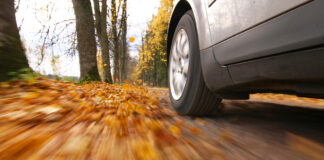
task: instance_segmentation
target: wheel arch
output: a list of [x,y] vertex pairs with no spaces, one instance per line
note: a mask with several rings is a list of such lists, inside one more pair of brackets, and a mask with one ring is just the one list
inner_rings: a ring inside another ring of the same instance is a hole
[[[208,5],[206,0],[196,1],[198,0],[179,0],[176,4],[171,15],[170,21],[168,29],[167,44],[167,63],[169,63],[169,56],[171,48],[173,36],[178,23],[183,15],[188,11],[192,10],[194,15],[197,32],[198,39],[200,51],[199,55],[200,55],[202,71],[203,71],[203,77],[206,84],[208,88],[212,91],[217,91],[227,87],[233,85],[233,82],[228,71],[227,67],[221,65],[217,63],[213,54],[213,50],[211,46],[211,37],[208,23],[207,10],[206,10]],[[239,96],[234,95],[235,98]],[[229,97],[227,96],[220,96],[223,97]],[[229,96],[232,97],[232,95]]]
[[169,64],[169,57],[168,59],[170,52],[172,43],[172,39],[176,28],[178,23],[183,15],[188,11],[192,9],[189,3],[185,0],[180,0],[176,5],[176,7],[174,7],[173,12],[172,12],[170,20],[168,29],[167,42],[167,57],[166,57]]
[[169,56],[169,53],[171,48],[172,38],[177,25],[181,18],[187,11],[192,10],[195,18],[196,27],[197,31],[200,50],[208,48],[211,44],[211,40],[209,27],[208,22],[207,11],[206,9],[207,5],[206,0],[196,1],[198,0],[179,0],[176,4],[171,15],[168,31],[167,46],[167,56]]

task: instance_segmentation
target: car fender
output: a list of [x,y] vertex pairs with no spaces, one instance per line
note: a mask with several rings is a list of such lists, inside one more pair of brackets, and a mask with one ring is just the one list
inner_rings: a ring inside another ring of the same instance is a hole
[[221,66],[215,59],[212,48],[208,47],[211,45],[211,38],[210,31],[208,23],[207,10],[208,5],[207,0],[203,0],[199,1],[195,0],[179,0],[174,3],[174,7],[171,16],[168,31],[167,56],[169,57],[169,54],[171,47],[173,35],[176,28],[177,24],[181,17],[186,11],[191,9],[193,11],[196,25],[200,50],[200,57],[204,80],[207,86],[210,90],[215,92],[227,87],[233,84],[233,82],[229,74],[228,70],[226,66]]
[[[181,17],[188,9],[185,9],[185,11],[180,11],[184,3],[188,3],[190,7],[194,14],[196,26],[198,34],[198,37],[200,50],[205,49],[209,46],[211,45],[211,41],[210,32],[208,24],[207,10],[205,0],[198,1],[196,0],[178,0],[174,2],[173,12],[172,10],[172,12],[168,29],[168,40],[172,41],[172,39],[175,29],[176,24],[177,24]],[[169,50],[171,46],[168,46],[168,52]],[[167,45],[171,45],[171,42],[170,44]]]

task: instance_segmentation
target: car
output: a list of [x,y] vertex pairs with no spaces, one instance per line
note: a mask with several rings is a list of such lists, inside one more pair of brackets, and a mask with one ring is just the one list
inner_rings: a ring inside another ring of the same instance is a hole
[[172,105],[179,114],[194,116],[207,115],[217,109],[222,99],[248,99],[250,93],[261,93],[270,92],[292,94],[300,96],[324,98],[324,0],[197,0],[178,0],[174,5],[169,24],[167,42],[169,94]]

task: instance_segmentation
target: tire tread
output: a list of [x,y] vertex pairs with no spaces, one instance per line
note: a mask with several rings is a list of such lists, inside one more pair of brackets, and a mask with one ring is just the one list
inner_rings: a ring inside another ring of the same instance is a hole
[[218,105],[221,101],[221,99],[216,97],[207,87],[204,82],[201,75],[200,85],[199,86],[199,90],[196,95],[200,95],[199,98],[196,99],[194,104],[192,108],[187,114],[187,115],[198,116],[202,116],[211,114],[212,112],[216,110]]

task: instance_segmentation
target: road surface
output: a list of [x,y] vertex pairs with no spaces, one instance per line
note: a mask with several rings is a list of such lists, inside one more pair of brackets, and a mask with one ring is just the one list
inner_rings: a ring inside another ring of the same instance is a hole
[[[278,159],[291,160],[324,159],[324,110],[318,109],[314,109],[310,104],[298,103],[284,105],[281,105],[287,103],[277,100],[272,103],[267,103],[254,100],[242,100],[238,101],[224,100],[221,105],[221,110],[206,117],[190,117],[182,116],[181,119],[185,122],[198,128],[203,134],[192,139],[197,146],[204,145],[204,150],[199,150],[199,147],[195,148],[198,154],[207,159],[244,159],[251,160],[255,159],[272,160]],[[168,108],[172,108],[168,97],[168,92],[165,88],[159,91],[162,98],[163,106]]]
[[[169,101],[167,89],[152,89],[130,84],[110,84],[98,82],[81,84],[70,83],[40,78],[28,80],[22,80],[0,83],[0,159],[87,159],[140,160],[185,160],[189,159],[198,160],[278,160],[306,160],[310,159],[319,160],[324,160],[324,135],[323,120],[324,110],[320,109],[324,104],[324,100],[312,99],[305,99],[292,96],[273,94],[254,94],[251,100],[245,101],[223,101],[220,106],[220,110],[207,117],[190,117],[177,115],[172,109]],[[319,109],[311,108],[315,106]]]

